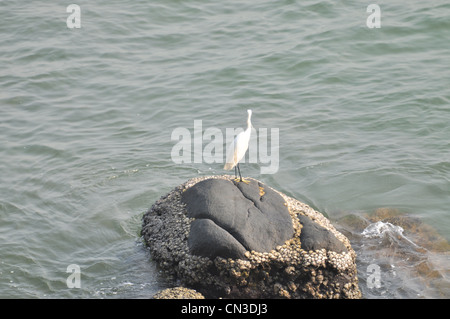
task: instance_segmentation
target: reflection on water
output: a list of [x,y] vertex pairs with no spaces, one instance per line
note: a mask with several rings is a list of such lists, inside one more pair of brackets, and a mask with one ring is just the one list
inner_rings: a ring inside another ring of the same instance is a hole
[[338,227],[345,235],[349,237],[357,254],[357,262],[360,285],[364,298],[448,298],[450,294],[449,268],[450,254],[450,245],[447,240],[437,233],[435,229],[423,223],[419,220],[394,209],[383,208],[367,214],[348,215],[338,220]]

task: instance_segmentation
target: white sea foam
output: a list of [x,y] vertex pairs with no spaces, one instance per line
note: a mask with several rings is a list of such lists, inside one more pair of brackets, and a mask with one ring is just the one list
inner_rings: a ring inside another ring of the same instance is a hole
[[401,238],[405,240],[416,247],[418,246],[403,234],[404,230],[401,226],[394,225],[388,222],[376,221],[378,222],[373,223],[369,225],[363,230],[361,234],[366,238],[382,238],[386,236],[391,236],[393,235]]
[[384,236],[387,232],[400,235],[403,236],[403,232],[404,230],[402,227],[394,225],[390,223],[386,222],[387,223],[380,221],[376,222],[369,225],[362,231],[362,235],[367,238],[376,238],[376,237],[380,238]]

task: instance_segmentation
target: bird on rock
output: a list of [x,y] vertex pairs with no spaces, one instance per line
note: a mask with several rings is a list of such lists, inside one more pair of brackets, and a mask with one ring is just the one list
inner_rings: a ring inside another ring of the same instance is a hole
[[[235,167],[235,179],[236,181],[248,183],[244,178],[243,180],[240,170],[239,163],[244,156],[248,148],[251,132],[252,127],[251,120],[252,110],[247,110],[248,114],[247,125],[247,129],[244,131],[238,134],[230,145],[227,152],[226,163],[224,167],[225,170],[230,170]],[[238,181],[237,174],[236,168],[239,173],[239,179]]]

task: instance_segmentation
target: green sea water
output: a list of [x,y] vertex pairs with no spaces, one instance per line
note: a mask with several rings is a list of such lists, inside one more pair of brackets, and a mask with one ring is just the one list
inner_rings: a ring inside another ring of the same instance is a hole
[[[360,219],[380,208],[391,208],[432,227],[440,237],[450,240],[450,10],[449,1],[376,1],[380,9],[380,28],[368,28],[368,2],[354,1],[174,1],[78,1],[81,28],[68,28],[66,7],[75,1],[46,2],[34,1],[0,1],[0,298],[147,298],[171,283],[161,276],[140,238],[141,216],[158,198],[186,180],[195,176],[224,174],[223,164],[191,161],[176,164],[171,153],[176,142],[171,135],[180,126],[194,135],[194,121],[202,120],[202,129],[246,127],[246,109],[253,109],[253,127],[279,130],[278,169],[273,174],[261,174],[261,163],[242,163],[241,172],[308,204],[329,217],[337,225],[349,215]],[[392,257],[382,261],[366,249],[378,243],[353,230],[359,265],[359,274],[364,298],[441,298],[450,296],[449,251],[423,251],[420,258],[438,273],[430,287],[410,276],[409,266]],[[368,288],[367,265],[382,263],[381,288]],[[80,266],[81,287],[67,287],[67,267],[73,264]],[[415,249],[406,242],[390,241],[387,250]]]

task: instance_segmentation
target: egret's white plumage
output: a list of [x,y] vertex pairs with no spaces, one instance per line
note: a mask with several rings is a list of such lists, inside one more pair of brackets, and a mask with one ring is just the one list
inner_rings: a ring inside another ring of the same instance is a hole
[[[226,163],[224,167],[225,170],[230,170],[236,167],[236,165],[239,170],[239,176],[240,174],[239,163],[244,156],[248,148],[251,132],[252,125],[251,120],[252,111],[247,109],[248,115],[247,124],[247,128],[245,131],[238,134],[230,145],[227,154]],[[240,180],[242,181],[242,176]]]

